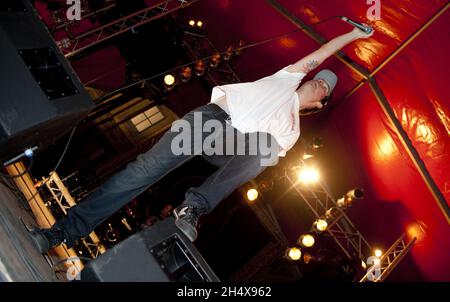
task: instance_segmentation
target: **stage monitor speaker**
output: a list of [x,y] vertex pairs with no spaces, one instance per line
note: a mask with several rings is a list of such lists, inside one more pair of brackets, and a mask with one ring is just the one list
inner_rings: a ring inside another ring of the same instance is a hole
[[167,218],[140,232],[123,241],[95,259],[87,263],[81,274],[81,281],[96,282],[191,282],[213,282],[220,281],[192,243],[176,228],[173,218]]
[[4,161],[23,151],[27,148],[36,146],[43,148],[71,130],[75,123],[85,116],[93,104],[79,79],[65,58],[62,54],[32,5],[28,0],[1,0],[0,7],[0,150],[0,160]]

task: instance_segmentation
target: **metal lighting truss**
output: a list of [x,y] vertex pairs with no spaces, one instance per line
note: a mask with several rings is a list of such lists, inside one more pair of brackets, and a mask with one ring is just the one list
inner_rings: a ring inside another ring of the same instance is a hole
[[[343,211],[340,211],[340,214],[331,221],[328,221],[328,227],[324,232],[331,236],[335,242],[346,256],[351,260],[357,257],[362,260],[369,255],[372,249],[370,245]],[[312,189],[306,186],[302,186],[297,182],[287,173],[286,176],[292,187],[302,198],[314,214],[316,218],[324,218],[327,210],[334,207],[339,209],[336,202],[324,185],[320,182],[318,186]]]
[[200,0],[165,0],[156,4],[104,25],[81,34],[71,39],[64,39],[57,42],[66,58],[69,58],[87,49],[107,40],[133,29],[154,20],[186,7]]
[[375,263],[375,265],[371,266],[360,282],[372,281],[375,282],[383,282],[406,255],[411,249],[417,238],[414,238],[407,243],[406,244],[405,237],[405,233],[396,240],[396,241],[389,249],[386,253],[379,258],[379,264]]
[[[328,234],[347,257],[351,260],[357,257],[363,262],[371,255],[372,249],[370,245],[367,241],[357,229],[343,210],[340,210],[340,214],[329,222],[327,229],[323,232]],[[379,260],[381,265],[376,264],[370,267],[360,282],[371,281],[380,282],[384,281],[391,272],[411,249],[416,239],[412,239],[409,243],[405,244],[405,234],[403,234]],[[327,210],[333,207],[340,209],[331,194],[321,181],[317,187],[311,188],[305,186],[301,186],[298,182],[294,181],[290,175],[286,172],[286,177],[294,189],[302,198],[314,214],[316,218],[324,218]],[[375,274],[375,269],[379,269],[378,274]]]
[[63,29],[68,32],[69,27],[73,25],[82,20],[90,18],[96,16],[113,8],[116,7],[116,3],[111,3],[99,9],[91,11],[92,10],[88,10],[83,13],[83,11],[82,10],[81,20],[67,20],[67,19],[63,22],[55,23],[50,25],[49,28],[52,32],[56,32]]
[[[67,209],[68,209],[76,205],[75,201],[64,184],[59,177],[59,175],[54,171],[50,173],[49,178],[44,178],[43,181],[46,185],[48,189],[59,206],[65,215],[67,215]],[[99,254],[103,254],[106,250],[104,246],[101,243],[98,237],[93,230],[87,237],[82,239],[83,244],[87,249],[89,253],[92,258],[96,258]]]
[[[188,51],[189,59],[195,61],[210,58],[214,54],[220,53],[218,51],[212,43],[206,36],[186,31],[185,30],[183,40],[183,45]],[[226,61],[223,60],[216,68],[207,67],[204,78],[211,87],[240,82],[239,78],[230,64]],[[205,64],[209,64],[208,60],[204,60]]]

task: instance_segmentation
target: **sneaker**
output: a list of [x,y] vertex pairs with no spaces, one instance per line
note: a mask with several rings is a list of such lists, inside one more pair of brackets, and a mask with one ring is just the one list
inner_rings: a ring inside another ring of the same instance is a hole
[[200,207],[196,207],[192,205],[181,204],[181,205],[174,209],[173,213],[175,217],[175,224],[192,242],[196,240],[198,234],[197,229],[198,220],[202,214],[206,213],[206,210]]
[[33,228],[30,232],[30,236],[35,245],[42,254],[47,253],[51,249],[61,244],[66,242],[66,239],[64,237],[64,231],[58,228],[43,229],[37,228]]

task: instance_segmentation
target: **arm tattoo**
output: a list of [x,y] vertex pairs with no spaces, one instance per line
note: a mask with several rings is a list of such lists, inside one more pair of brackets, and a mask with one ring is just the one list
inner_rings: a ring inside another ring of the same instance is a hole
[[307,72],[311,71],[316,68],[319,64],[318,61],[314,60],[310,60],[312,61],[307,62],[304,67]]

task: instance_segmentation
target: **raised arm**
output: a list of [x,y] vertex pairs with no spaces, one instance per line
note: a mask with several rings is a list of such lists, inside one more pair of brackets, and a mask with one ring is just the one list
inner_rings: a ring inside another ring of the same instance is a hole
[[355,27],[352,31],[337,37],[331,40],[312,53],[308,55],[289,67],[286,71],[293,72],[300,72],[307,73],[311,71],[317,67],[324,62],[327,58],[331,56],[336,52],[341,49],[348,44],[358,39],[363,38],[368,38],[372,36],[374,32],[367,34],[359,29]]

